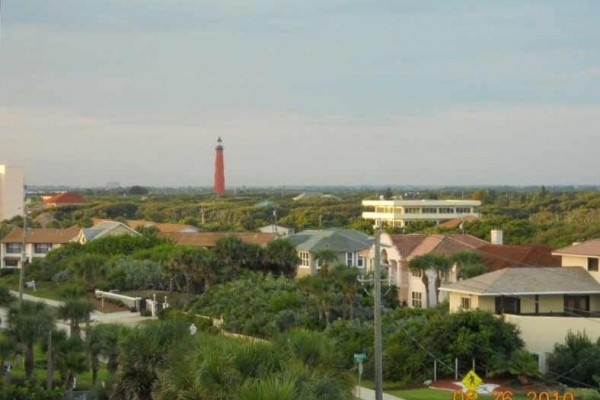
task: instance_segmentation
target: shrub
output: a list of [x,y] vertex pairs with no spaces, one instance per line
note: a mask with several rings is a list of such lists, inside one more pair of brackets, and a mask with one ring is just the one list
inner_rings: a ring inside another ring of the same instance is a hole
[[70,271],[68,270],[64,270],[55,274],[52,278],[52,282],[56,283],[57,284],[64,283],[72,279],[73,277]]

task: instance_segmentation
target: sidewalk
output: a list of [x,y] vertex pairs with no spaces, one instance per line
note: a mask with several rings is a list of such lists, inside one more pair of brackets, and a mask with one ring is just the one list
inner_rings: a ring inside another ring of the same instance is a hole
[[[28,301],[37,302],[41,302],[53,307],[60,307],[64,305],[64,302],[60,301],[43,298],[37,297],[29,294],[23,293],[23,299]],[[11,294],[15,296],[18,300],[19,296],[19,292],[11,290]]]
[[[364,387],[360,387],[360,399],[363,400],[375,400],[375,391]],[[391,395],[383,393],[383,400],[402,400],[404,399]],[[356,386],[355,391],[355,395],[358,395],[359,386]]]

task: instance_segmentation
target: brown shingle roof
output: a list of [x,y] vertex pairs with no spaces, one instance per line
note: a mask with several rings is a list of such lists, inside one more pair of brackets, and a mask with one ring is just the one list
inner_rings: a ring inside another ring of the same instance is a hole
[[488,242],[467,234],[460,234],[446,235],[434,234],[430,235],[422,234],[409,234],[407,235],[390,235],[391,239],[403,258],[413,257],[433,252],[434,253],[449,255],[464,250],[473,250],[483,245],[488,243]]
[[277,238],[277,235],[272,233],[248,232],[172,232],[168,233],[161,233],[160,236],[171,240],[179,245],[189,245],[205,247],[214,247],[219,239],[229,236],[234,236],[238,238],[243,242],[247,244],[256,244],[262,246]]
[[553,254],[560,255],[574,255],[587,256],[600,257],[600,239],[593,239],[580,243],[574,244],[574,245],[559,249],[554,251]]
[[457,218],[447,221],[438,225],[438,227],[446,229],[453,229],[459,227],[461,223],[466,222],[470,222],[478,219],[478,217],[474,216],[464,216],[466,217]]
[[[77,226],[73,226],[65,229],[28,229],[26,241],[28,243],[41,243],[62,244],[67,243],[78,235],[80,228]],[[22,243],[23,235],[23,228],[13,228],[1,241],[1,243]]]
[[483,258],[483,262],[486,266],[488,271],[494,271],[508,267],[561,267],[561,258],[553,255],[550,246],[538,245],[533,246],[515,245],[501,245],[487,244],[476,249],[481,253]]
[[[152,227],[157,228],[159,232],[166,233],[175,232],[179,232],[186,229],[197,229],[191,225],[172,223],[157,223],[152,221],[146,220],[126,220],[126,225],[135,230],[141,227]],[[101,222],[115,222],[114,220],[106,219],[101,219],[93,218],[93,224],[95,225]]]

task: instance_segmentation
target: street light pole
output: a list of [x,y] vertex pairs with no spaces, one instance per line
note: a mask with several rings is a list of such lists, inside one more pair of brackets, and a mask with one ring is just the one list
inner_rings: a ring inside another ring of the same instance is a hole
[[27,258],[26,248],[27,240],[26,242],[27,234],[27,211],[25,191],[24,189],[23,214],[23,233],[22,242],[21,263],[19,275],[19,301],[22,305],[23,299],[24,284],[25,270],[25,266]]
[[373,279],[374,285],[374,355],[374,363],[375,369],[374,373],[375,393],[375,400],[383,400],[383,393],[382,338],[381,304],[381,286],[380,243],[381,223],[381,219],[376,219],[374,228],[375,232],[374,257],[374,275]]

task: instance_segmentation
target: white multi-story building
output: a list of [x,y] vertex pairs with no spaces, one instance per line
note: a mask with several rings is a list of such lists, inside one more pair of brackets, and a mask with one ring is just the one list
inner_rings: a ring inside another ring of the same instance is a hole
[[0,221],[6,220],[23,214],[24,198],[24,176],[22,168],[3,165],[0,165]]
[[409,222],[420,221],[430,221],[438,223],[449,220],[468,217],[480,217],[479,207],[481,206],[481,201],[475,200],[363,200],[362,205],[365,207],[371,207],[374,211],[367,211],[362,213],[363,219],[380,220],[385,224],[395,227],[405,227]]

